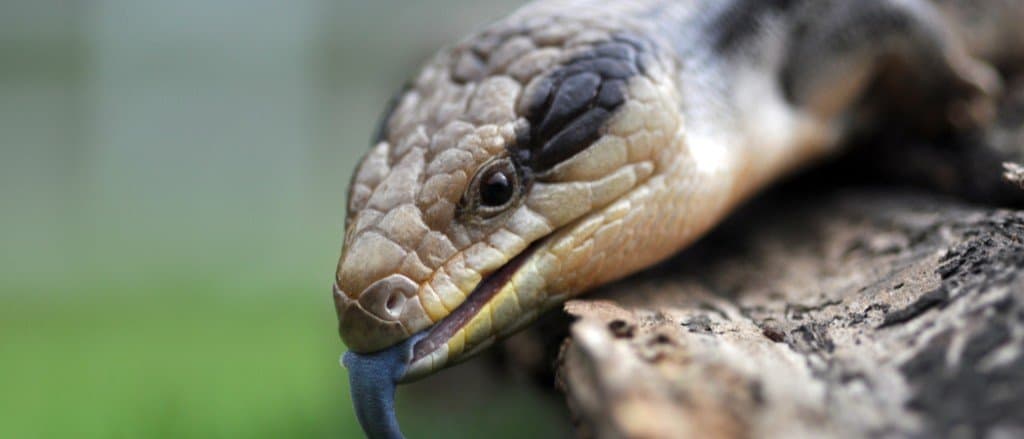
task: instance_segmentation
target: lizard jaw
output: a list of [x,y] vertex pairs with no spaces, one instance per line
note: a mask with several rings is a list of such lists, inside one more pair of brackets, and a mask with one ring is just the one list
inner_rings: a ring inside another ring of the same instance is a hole
[[[474,336],[473,332],[480,332],[479,328],[471,327],[474,322],[481,313],[494,313],[490,308],[495,306],[495,298],[504,293],[514,295],[518,293],[513,281],[531,262],[538,251],[546,240],[543,238],[531,244],[524,250],[479,282],[463,303],[450,314],[429,328],[418,334],[422,335],[412,347],[412,353],[406,372],[401,378],[402,382],[411,381],[464,359],[471,357],[473,353],[490,345],[494,340],[532,320],[532,318],[522,318],[510,325],[498,325],[490,327],[489,336],[484,341],[467,346],[465,341]],[[452,338],[459,338],[462,342],[458,345],[468,347],[470,352],[450,352]],[[536,316],[537,311],[524,310],[526,316]]]

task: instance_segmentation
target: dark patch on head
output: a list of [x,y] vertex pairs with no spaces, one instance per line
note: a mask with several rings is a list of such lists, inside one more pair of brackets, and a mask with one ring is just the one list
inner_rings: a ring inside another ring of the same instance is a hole
[[601,129],[626,99],[627,82],[630,78],[644,73],[651,43],[629,36],[615,36],[611,40],[595,44],[534,83],[526,100],[526,116],[530,128],[518,133],[518,141],[511,149],[514,156],[535,172],[543,172],[582,151],[601,135]]
[[386,140],[389,135],[389,122],[391,118],[402,98],[412,87],[412,83],[407,81],[397,93],[390,98],[383,112],[378,120],[373,139],[372,146]]
[[724,52],[731,52],[741,47],[750,39],[762,31],[762,19],[768,14],[785,12],[801,2],[801,0],[738,0],[729,3],[708,26],[712,40],[712,46],[717,50]]

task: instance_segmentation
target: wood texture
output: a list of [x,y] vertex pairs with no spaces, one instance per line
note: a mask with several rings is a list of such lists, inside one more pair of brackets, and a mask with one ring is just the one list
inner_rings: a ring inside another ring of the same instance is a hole
[[695,248],[651,272],[617,283],[584,300],[569,302],[565,310],[576,319],[558,358],[558,384],[565,393],[582,437],[809,437],[823,435],[846,437],[891,436],[1021,437],[1024,433],[1024,213],[968,206],[957,201],[920,194],[863,191],[827,194],[814,202],[766,200]]

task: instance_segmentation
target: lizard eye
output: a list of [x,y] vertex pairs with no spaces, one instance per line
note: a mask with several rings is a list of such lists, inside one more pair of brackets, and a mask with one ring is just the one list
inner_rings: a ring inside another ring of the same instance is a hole
[[510,207],[521,191],[519,174],[513,161],[505,156],[491,161],[482,166],[474,178],[466,197],[470,208],[484,217],[494,216],[504,211]]
[[481,205],[488,207],[499,207],[509,202],[514,194],[514,175],[505,169],[491,169],[483,177],[479,188]]

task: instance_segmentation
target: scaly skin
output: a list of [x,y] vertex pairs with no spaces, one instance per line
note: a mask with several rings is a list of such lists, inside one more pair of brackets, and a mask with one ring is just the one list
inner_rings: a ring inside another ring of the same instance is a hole
[[[339,261],[334,292],[342,338],[354,353],[379,351],[426,330],[401,381],[408,381],[462,360],[532,321],[539,313],[589,289],[643,269],[684,248],[707,231],[740,202],[780,176],[831,153],[851,128],[851,115],[870,81],[889,59],[907,60],[907,74],[928,85],[951,90],[950,103],[979,98],[999,86],[994,72],[973,56],[1019,57],[1021,30],[962,39],[931,3],[918,0],[817,1],[713,0],[640,0],[632,1],[565,0],[533,3],[437,55],[397,99],[395,108],[384,116],[380,138],[360,164],[350,187],[343,255]],[[520,182],[511,201],[499,208],[481,208],[481,176],[496,163],[509,163]],[[1007,0],[968,6],[981,17],[1024,17],[1022,7]],[[965,2],[939,1],[949,17],[959,17]],[[961,34],[987,22],[957,20]]]

